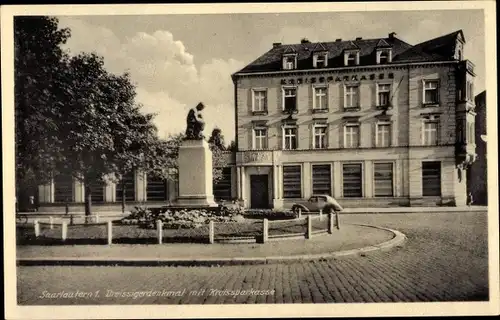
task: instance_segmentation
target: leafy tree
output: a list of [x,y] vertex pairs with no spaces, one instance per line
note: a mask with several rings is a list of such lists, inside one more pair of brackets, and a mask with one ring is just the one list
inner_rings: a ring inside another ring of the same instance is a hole
[[229,144],[226,149],[229,151],[234,152],[238,151],[237,150],[236,143],[233,139]]
[[217,127],[215,127],[212,131],[211,135],[208,140],[209,145],[210,144],[212,150],[212,152],[214,147],[218,148],[220,150],[225,150],[226,148],[224,142],[224,137],[223,137],[221,129]]
[[56,18],[41,16],[21,16],[14,18],[14,43],[15,111],[15,156],[16,192],[18,199],[20,190],[28,188],[36,188],[37,184],[49,182],[55,169],[55,160],[62,141],[58,132],[58,121],[63,105],[60,98],[61,94],[61,82],[65,80],[60,75],[66,66],[61,62],[65,55],[60,46],[65,43],[70,36],[70,29],[58,29],[58,22]]
[[72,174],[85,185],[85,215],[91,215],[92,191],[92,186],[108,177],[118,183],[122,183],[122,197],[124,202],[125,188],[123,176],[144,166],[146,157],[150,155],[148,147],[155,142],[157,135],[157,130],[152,121],[154,115],[140,113],[140,107],[135,102],[135,87],[132,83],[128,74],[118,75],[111,74],[104,69],[104,63],[103,58],[93,54],[81,54],[68,59],[65,73],[68,80],[66,84],[65,109],[60,125],[60,133],[64,138],[64,146],[60,151],[57,166]]

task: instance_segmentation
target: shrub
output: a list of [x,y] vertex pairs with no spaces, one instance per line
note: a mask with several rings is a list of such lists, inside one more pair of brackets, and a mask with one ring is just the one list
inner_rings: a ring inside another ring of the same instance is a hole
[[130,215],[120,220],[124,224],[136,224],[141,225],[147,228],[156,228],[156,220],[162,220],[164,228],[174,229],[187,228],[197,228],[209,223],[210,221],[219,222],[236,222],[240,211],[230,210],[226,210],[222,213],[220,210],[200,209],[184,209],[163,207],[159,208],[146,209],[137,207]]
[[245,218],[256,219],[262,219],[266,218],[269,220],[280,220],[295,219],[297,216],[297,214],[291,211],[276,210],[260,209],[250,209],[252,210],[248,210],[243,214]]

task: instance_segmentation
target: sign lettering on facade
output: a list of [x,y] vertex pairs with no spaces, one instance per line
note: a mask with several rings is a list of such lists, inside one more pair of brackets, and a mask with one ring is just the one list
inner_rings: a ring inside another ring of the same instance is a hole
[[256,163],[271,162],[271,153],[269,152],[247,152],[243,153],[243,162],[246,163]]
[[[303,83],[307,84],[309,83],[313,84],[318,82],[321,83],[336,81],[334,82],[342,82],[342,81],[346,82],[353,81],[355,82],[360,81],[373,80],[377,79],[382,80],[386,78],[386,74],[382,73],[376,74],[373,73],[368,75],[364,74],[360,75],[351,75],[335,76],[337,77],[332,76],[324,77],[325,76],[318,77],[302,78],[302,77],[294,79],[293,78],[281,79],[281,84],[286,85],[303,84]],[[394,79],[394,73],[387,73],[387,79]]]

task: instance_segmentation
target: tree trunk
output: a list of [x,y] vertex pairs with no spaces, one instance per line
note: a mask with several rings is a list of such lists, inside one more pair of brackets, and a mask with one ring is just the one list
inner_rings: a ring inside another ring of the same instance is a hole
[[125,184],[126,183],[122,182],[122,213],[125,213],[126,197],[126,189]]
[[91,214],[92,198],[91,193],[91,189],[87,182],[86,184],[85,182],[85,217],[86,222],[87,222]]

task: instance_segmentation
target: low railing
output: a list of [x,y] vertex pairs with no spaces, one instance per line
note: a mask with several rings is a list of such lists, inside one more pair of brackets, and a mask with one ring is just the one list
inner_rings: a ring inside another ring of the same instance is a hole
[[[204,240],[211,244],[218,242],[229,241],[233,240],[238,241],[254,241],[258,243],[264,243],[279,239],[300,238],[311,239],[314,235],[327,233],[332,234],[334,230],[340,228],[339,223],[338,212],[326,214],[323,214],[322,209],[318,212],[308,212],[308,215],[303,217],[300,209],[297,218],[288,220],[270,220],[263,218],[262,223],[228,222],[218,222],[210,221],[208,224],[208,239]],[[68,223],[67,217],[58,217],[58,222],[51,216],[47,217],[45,221],[34,220],[34,228],[35,238],[41,237],[41,228],[44,227],[51,229],[60,228],[60,238],[64,243],[68,238],[68,226],[79,227],[102,226],[106,226],[106,243],[110,246],[113,242],[113,221],[109,220],[103,222],[99,219],[107,217],[104,215],[94,215],[90,216],[80,215],[76,217],[85,217],[85,223],[76,224],[72,218]],[[156,238],[155,242],[161,245],[164,241],[164,222],[158,219],[155,226],[156,228],[155,237],[150,238],[152,240]],[[245,232],[240,231],[232,232],[230,231],[225,233],[220,230],[228,230],[231,223],[241,226],[246,229]],[[207,232],[206,227],[200,229],[200,232]],[[116,216],[107,216],[112,217],[116,218]],[[200,234],[202,238],[204,234]]]

